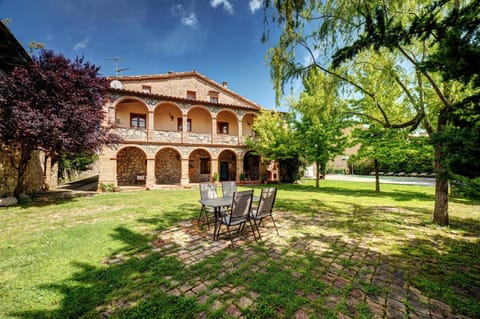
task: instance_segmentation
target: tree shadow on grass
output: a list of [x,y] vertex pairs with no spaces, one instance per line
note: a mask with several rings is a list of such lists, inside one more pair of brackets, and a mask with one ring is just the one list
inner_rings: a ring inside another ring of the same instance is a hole
[[[200,311],[194,300],[183,296],[173,296],[166,293],[166,289],[170,286],[170,280],[186,280],[186,274],[184,266],[178,259],[168,256],[164,253],[151,253],[150,237],[132,231],[126,228],[120,227],[115,230],[112,237],[125,243],[124,249],[114,252],[101,266],[75,262],[73,263],[79,270],[63,283],[56,283],[40,287],[60,293],[63,297],[57,309],[52,311],[48,310],[37,310],[9,313],[10,316],[22,318],[77,318],[82,317],[91,318],[108,317],[112,314],[118,318],[153,318],[160,314],[167,318],[189,318]],[[159,289],[162,285],[165,289]]]
[[98,194],[92,192],[74,193],[67,191],[48,191],[46,192],[32,195],[31,200],[23,200],[19,201],[18,206],[23,208],[52,206],[65,203],[78,201],[80,199],[87,197],[92,197]]
[[150,218],[142,218],[138,219],[139,222],[151,224],[157,226],[156,230],[163,230],[170,226],[179,222],[183,220],[189,219],[197,217],[197,215],[201,208],[200,204],[187,203],[189,204],[185,204],[179,205],[177,210],[171,211],[166,212]]
[[[389,224],[397,220],[402,212],[374,209],[369,212],[363,207],[354,206],[354,210],[345,221],[334,212],[317,211],[317,215],[295,214],[288,216],[288,222],[297,227],[297,236],[288,239],[288,245],[278,245],[270,238],[259,244],[240,244],[236,249],[203,255],[190,246],[180,247],[173,243],[151,247],[152,237],[120,226],[111,236],[124,243],[124,247],[115,252],[100,265],[75,262],[78,271],[65,281],[42,286],[63,296],[56,310],[37,310],[9,313],[9,315],[24,318],[159,318],[226,317],[230,305],[235,304],[245,318],[257,318],[294,317],[297,313],[316,314],[336,318],[341,313],[353,317],[372,316],[367,300],[383,300],[381,307],[397,288],[404,292],[409,285],[419,289],[413,295],[405,293],[406,298],[418,298],[420,294],[428,294],[449,304],[455,311],[476,317],[479,303],[467,295],[479,291],[478,274],[478,244],[472,245],[466,240],[453,239],[443,236],[430,238],[444,250],[436,251],[429,239],[401,237],[397,244],[401,247],[396,254],[378,253],[374,247],[368,247],[360,237],[349,239],[356,232],[367,236],[378,221]],[[303,228],[309,223],[321,225],[321,229],[335,228],[339,235],[328,235],[310,232]],[[190,251],[192,255],[203,256],[197,263],[189,264],[170,252]],[[183,236],[177,224],[166,230],[167,236]],[[159,230],[165,228],[163,217],[144,220],[158,225]],[[411,314],[418,310],[415,306],[416,299],[408,299],[406,305]],[[406,212],[415,220],[421,221],[421,212]],[[198,237],[193,235],[187,245],[198,245]],[[436,303],[428,303],[427,310],[434,309]],[[372,225],[355,225],[368,221],[368,216]],[[456,298],[452,298],[452,292],[462,292]],[[207,289],[202,293],[198,281]],[[197,226],[184,226],[191,231]],[[447,275],[441,271],[449,266]],[[172,211],[168,218],[176,218]],[[272,229],[272,238],[278,238]],[[215,300],[221,304],[215,309]],[[158,231],[159,237],[165,231]],[[203,242],[196,247],[203,247]],[[246,304],[244,308],[237,305]]]

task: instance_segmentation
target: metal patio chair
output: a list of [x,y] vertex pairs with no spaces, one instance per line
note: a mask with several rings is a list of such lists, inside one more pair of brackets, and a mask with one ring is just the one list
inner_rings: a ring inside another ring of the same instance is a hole
[[[217,198],[216,183],[204,182],[206,183],[200,183],[199,186],[200,192],[200,196],[201,200]],[[208,207],[203,204],[198,218],[198,222],[202,230],[206,223],[208,228],[210,231],[210,224],[212,223],[208,215],[216,213],[213,207]],[[202,222],[202,217],[203,215],[204,222]],[[215,221],[215,217],[214,216],[213,221]]]
[[222,189],[223,197],[233,197],[233,194],[238,191],[237,190],[236,182],[234,181],[226,181],[222,182]]
[[254,228],[249,217],[253,196],[253,190],[247,190],[249,191],[236,192],[233,194],[232,205],[230,209],[223,214],[220,219],[220,223],[217,232],[216,238],[218,239],[222,225],[225,225],[233,248],[235,248],[231,229],[233,227],[237,227],[237,234],[240,234],[243,230],[246,223],[248,223],[256,241],[257,241]]
[[260,199],[258,206],[251,208],[250,213],[250,217],[253,221],[256,229],[261,240],[261,235],[259,229],[260,224],[262,223],[265,218],[270,217],[272,221],[278,236],[279,234],[277,227],[272,214],[274,204],[276,197],[277,189],[275,186],[270,188],[263,188],[261,192]]

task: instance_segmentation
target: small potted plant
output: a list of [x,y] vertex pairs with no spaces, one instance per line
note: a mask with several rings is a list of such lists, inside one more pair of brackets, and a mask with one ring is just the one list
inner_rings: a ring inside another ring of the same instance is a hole
[[217,183],[218,179],[218,173],[215,172],[212,176],[212,181],[213,183]]

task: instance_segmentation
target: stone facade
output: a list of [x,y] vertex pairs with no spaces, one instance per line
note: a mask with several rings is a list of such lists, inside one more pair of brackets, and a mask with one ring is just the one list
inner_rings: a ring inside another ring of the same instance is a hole
[[[112,88],[109,92],[109,98],[104,107],[107,114],[105,124],[115,124],[114,131],[124,139],[123,143],[114,147],[105,147],[99,157],[99,183],[109,183],[119,186],[141,184],[149,188],[164,184],[175,184],[186,185],[210,180],[215,173],[223,180],[239,180],[244,168],[244,157],[248,150],[244,142],[252,133],[252,124],[262,107],[195,71],[162,75],[127,77],[120,77],[122,88]],[[260,177],[259,167],[246,167],[253,177]],[[144,179],[139,182],[138,175],[144,175]]]
[[[25,187],[25,192],[29,194],[39,192],[46,188],[56,187],[57,166],[54,166],[54,170],[48,170],[45,173],[43,168],[50,164],[49,159],[45,164],[45,155],[38,151],[33,153],[32,158],[29,163],[26,170],[24,183]],[[14,157],[14,162],[18,162],[18,155],[7,151],[4,146],[0,154],[0,197],[13,196],[14,191],[17,184],[17,178],[18,172],[12,165],[11,161]]]
[[179,184],[181,179],[181,165],[180,154],[175,150],[171,148],[165,148],[158,152],[155,158],[155,175],[157,184]]
[[118,185],[133,185],[139,183],[144,184],[145,180],[141,176],[146,176],[146,157],[144,152],[140,149],[136,147],[126,147],[119,151],[117,155],[118,163],[117,167],[117,171]]

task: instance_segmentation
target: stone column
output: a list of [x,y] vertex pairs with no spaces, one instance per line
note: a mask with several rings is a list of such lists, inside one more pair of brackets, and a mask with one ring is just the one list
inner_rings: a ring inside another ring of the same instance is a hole
[[155,186],[156,182],[155,177],[155,158],[147,158],[146,180],[146,188],[151,189]]
[[187,158],[182,158],[181,161],[181,185],[184,186],[188,185],[190,182],[188,174],[189,172],[189,159]]
[[[188,121],[187,114],[182,114],[182,143],[186,143],[187,141],[187,133],[188,135],[187,128],[187,123]],[[188,173],[187,174],[188,176]]]
[[243,168],[244,162],[242,156],[241,158],[241,154],[237,154],[236,167],[236,181],[239,182],[240,182],[240,174],[243,173]]
[[217,142],[217,124],[216,117],[212,117],[212,130],[211,134],[212,134],[211,138],[212,144],[216,144]]
[[147,141],[150,141],[154,139],[154,113],[153,111],[149,111],[147,121],[148,121],[147,132]]
[[212,158],[211,161],[211,175],[213,178],[213,176],[216,172],[219,180],[220,177],[218,167],[218,158]]
[[243,131],[242,122],[240,119],[238,122],[238,144],[241,145],[242,143],[242,139]]
[[98,180],[99,186],[103,183],[104,184],[113,184],[115,187],[118,186],[117,175],[117,160],[115,154],[100,154],[98,162],[99,178],[99,182]]

